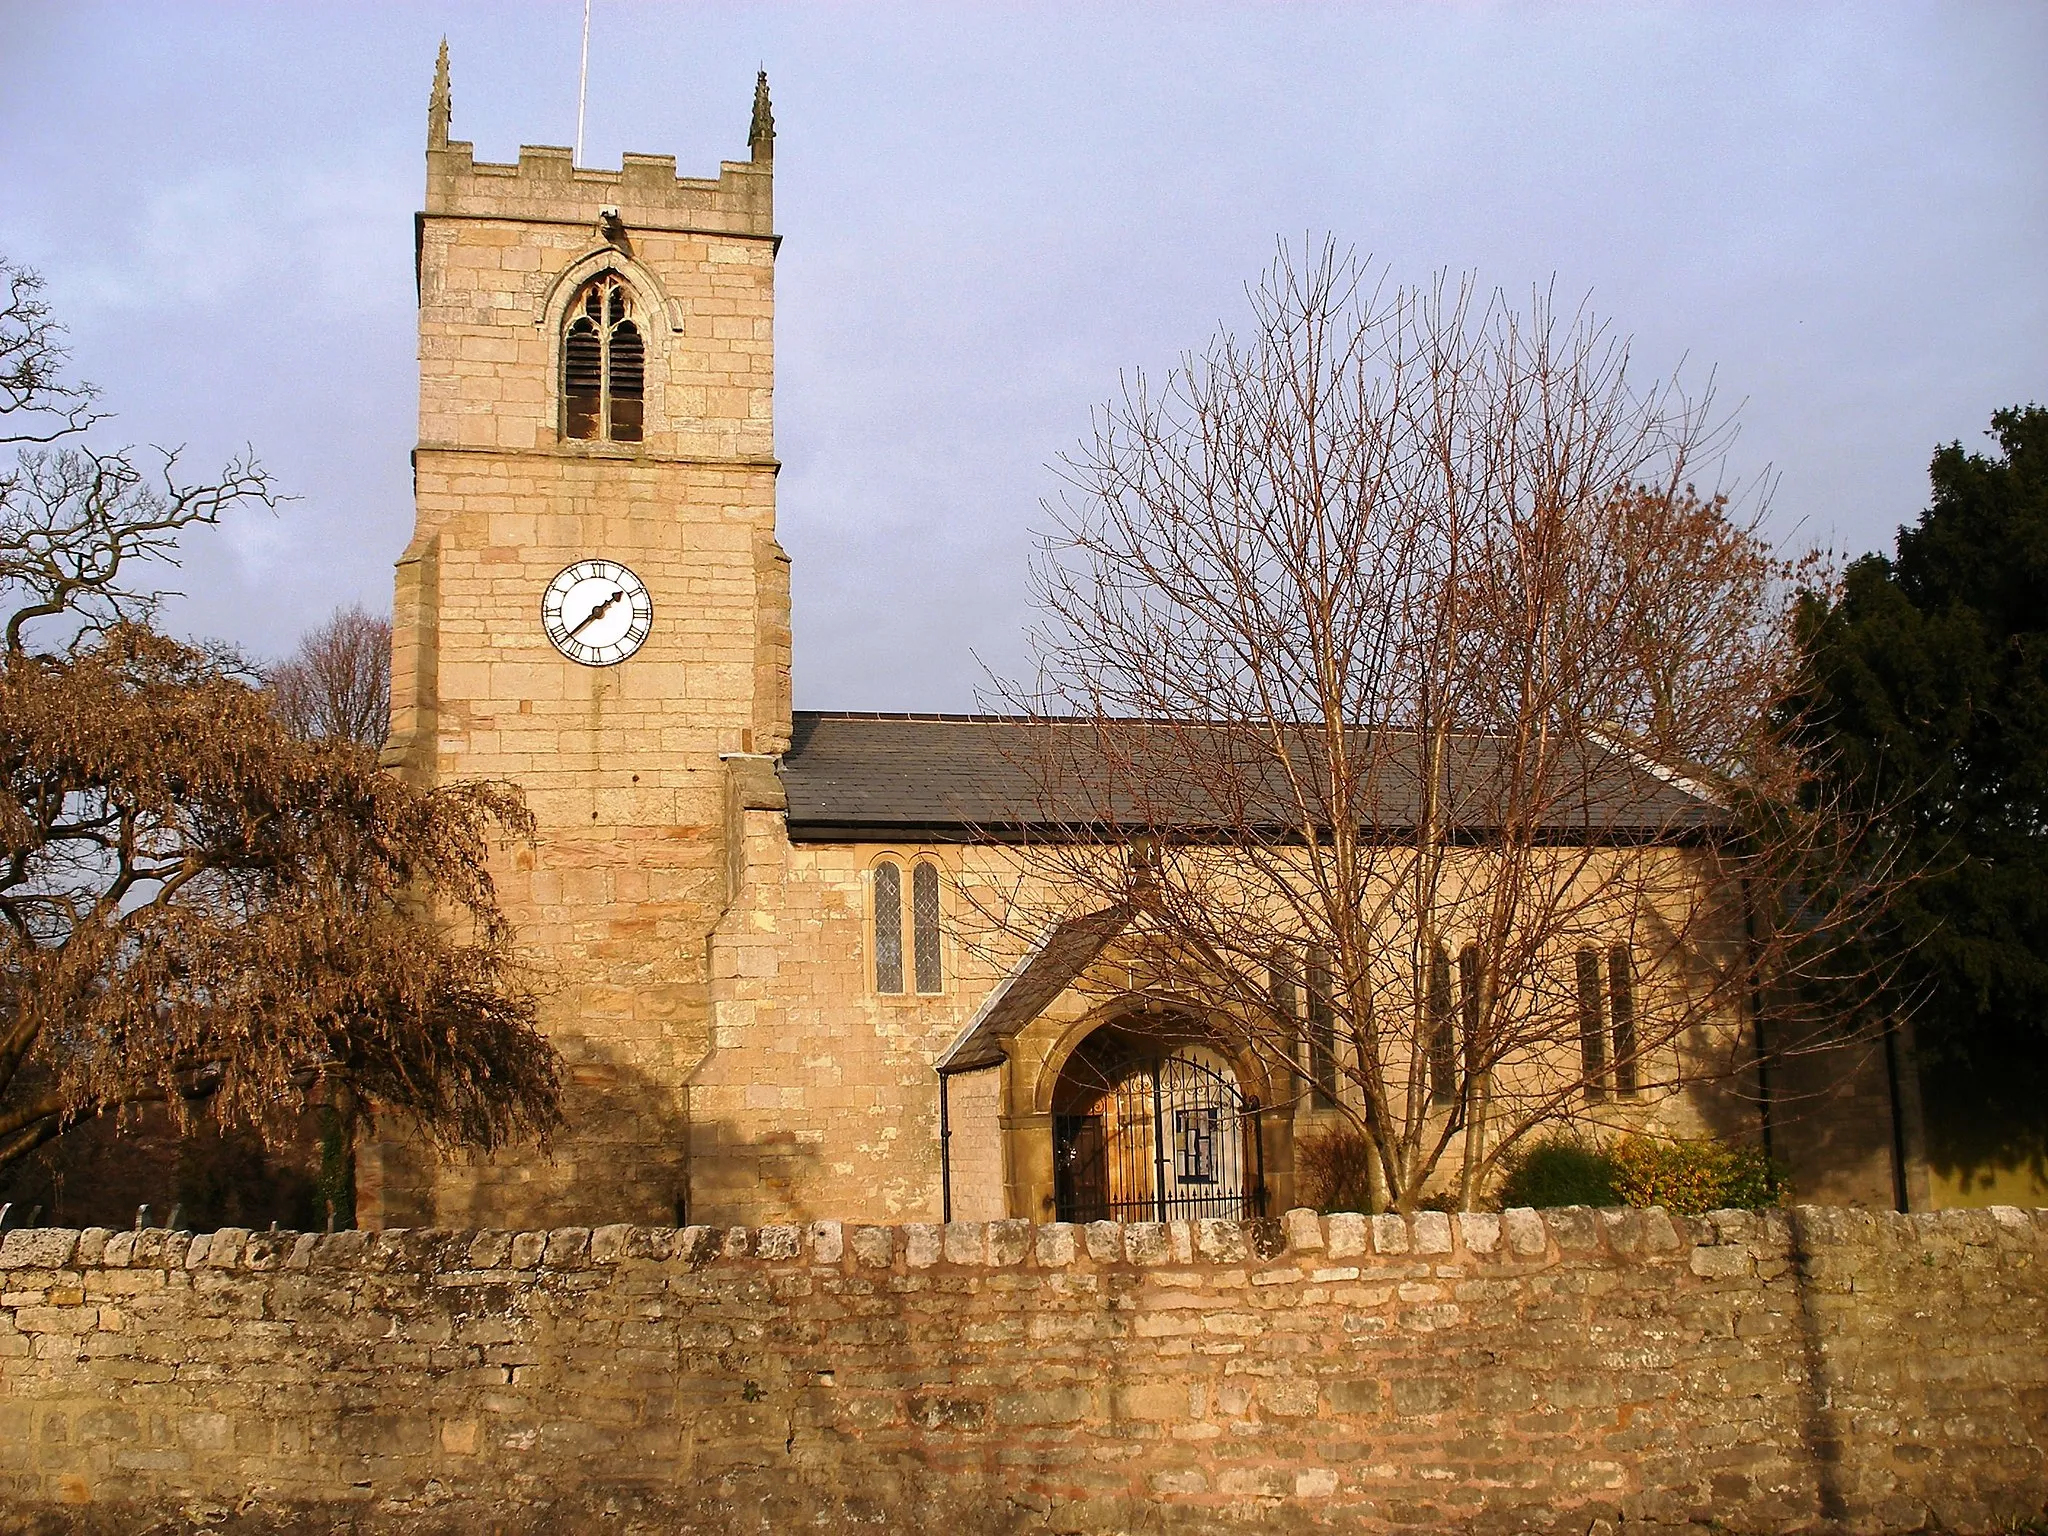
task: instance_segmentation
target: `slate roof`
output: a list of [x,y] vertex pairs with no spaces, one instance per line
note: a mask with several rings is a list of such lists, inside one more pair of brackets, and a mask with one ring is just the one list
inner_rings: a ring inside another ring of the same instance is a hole
[[[1092,723],[1050,724],[996,716],[858,714],[798,711],[791,746],[777,768],[787,794],[789,835],[796,841],[976,841],[1073,827],[1097,815],[1108,776]],[[1709,836],[1728,823],[1725,813],[1693,785],[1620,748],[1588,743],[1575,748],[1586,760],[1554,780],[1567,788],[1550,807],[1545,821],[1558,841],[1625,839],[1681,842]],[[1172,825],[1194,837],[1247,823],[1285,828],[1294,821],[1279,783],[1262,792],[1256,780],[1274,775],[1268,751],[1254,744],[1240,756],[1249,787],[1239,808],[1202,805],[1186,794],[1117,793],[1108,798],[1126,830],[1149,825],[1160,804],[1173,804]],[[1504,770],[1501,739],[1467,734],[1452,739],[1447,776],[1453,822],[1469,836],[1484,837],[1486,787]],[[1414,826],[1422,801],[1421,774],[1403,770],[1406,739],[1374,786],[1379,801],[1364,821],[1386,836]],[[1154,775],[1169,775],[1175,754],[1213,746],[1190,747],[1190,726],[1139,726]]]
[[1002,981],[953,1044],[934,1065],[940,1074],[974,1071],[997,1065],[1005,1058],[1001,1041],[1026,1027],[1085,970],[1130,921],[1129,907],[1118,905],[1056,924]]

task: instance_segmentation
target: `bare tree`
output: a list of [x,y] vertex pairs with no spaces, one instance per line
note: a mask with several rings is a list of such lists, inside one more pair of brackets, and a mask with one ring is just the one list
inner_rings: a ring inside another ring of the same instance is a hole
[[0,258],[0,282],[7,294],[0,308],[0,445],[47,443],[85,430],[102,417],[94,409],[98,391],[92,384],[67,379],[63,371],[69,355],[63,344],[63,331],[41,296],[44,283],[38,273]]
[[1800,570],[1774,553],[1757,519],[1691,487],[1721,447],[1710,392],[1691,398],[1670,379],[1636,387],[1626,342],[1540,293],[1522,308],[1465,282],[1389,291],[1329,246],[1301,265],[1283,255],[1255,294],[1251,337],[1224,334],[1155,389],[1137,377],[1065,469],[1069,485],[1038,563],[1037,680],[1004,696],[1031,719],[1040,807],[1028,878],[998,917],[1024,930],[1079,908],[1122,905],[1134,915],[1124,958],[1131,989],[1223,1021],[1288,1080],[1340,1110],[1371,1141],[1382,1198],[1410,1209],[1434,1180],[1471,1204],[1506,1150],[1540,1124],[1626,1112],[1629,1102],[1743,1064],[1737,1025],[1763,975],[1782,987],[1842,918],[1811,894],[1796,923],[1756,920],[1743,903],[1787,888],[1818,841],[1774,715],[1791,675],[1789,616]]
[[105,417],[95,409],[97,389],[66,378],[62,327],[49,315],[38,274],[0,260],[7,298],[0,315],[0,444],[17,448],[16,462],[0,470],[0,597],[11,610],[3,631],[5,651],[19,654],[28,625],[62,618],[62,641],[73,644],[121,621],[148,622],[166,591],[134,584],[138,567],[177,564],[177,539],[186,528],[217,523],[225,511],[242,504],[277,505],[276,488],[251,451],[230,462],[214,482],[194,483],[181,478],[177,449],[151,450],[158,463],[145,471],[134,448],[97,449],[76,440]]
[[268,670],[267,680],[277,711],[289,730],[302,740],[331,739],[353,742],[372,749],[381,749],[389,735],[392,626],[388,619],[368,613],[359,604],[337,609],[325,624],[305,635],[292,657]]

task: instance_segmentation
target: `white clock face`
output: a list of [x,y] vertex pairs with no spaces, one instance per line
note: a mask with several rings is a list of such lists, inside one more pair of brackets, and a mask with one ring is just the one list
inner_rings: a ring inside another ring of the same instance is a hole
[[617,562],[590,558],[568,566],[551,581],[542,600],[542,620],[549,639],[563,655],[585,666],[610,666],[635,653],[651,630],[652,606],[646,587],[632,571]]

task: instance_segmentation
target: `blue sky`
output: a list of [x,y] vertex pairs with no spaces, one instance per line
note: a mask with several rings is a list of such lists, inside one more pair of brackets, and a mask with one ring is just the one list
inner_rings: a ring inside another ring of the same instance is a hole
[[[1926,459],[1939,441],[1981,442],[1991,409],[2048,393],[2048,6],[637,5],[595,0],[585,164],[614,167],[622,150],[675,154],[685,175],[743,155],[754,68],[769,68],[778,118],[780,530],[795,566],[798,704],[812,707],[970,709],[982,669],[1018,661],[1030,536],[1056,455],[1074,445],[1124,369],[1158,369],[1232,320],[1278,238],[1332,235],[1413,282],[1449,267],[1519,292],[1552,278],[1631,334],[1646,371],[1684,365],[1742,411],[1730,472],[1774,475],[1777,528],[1855,551],[1881,545],[1924,504]],[[420,200],[426,97],[436,40],[451,40],[456,132],[490,160],[573,138],[580,5],[78,5],[0,4],[0,251],[43,270],[84,374],[103,386],[126,440],[184,444],[197,464],[251,442],[298,501],[191,542],[172,625],[277,654],[339,602],[389,606],[390,566],[410,532],[408,453],[415,435],[411,215]]]

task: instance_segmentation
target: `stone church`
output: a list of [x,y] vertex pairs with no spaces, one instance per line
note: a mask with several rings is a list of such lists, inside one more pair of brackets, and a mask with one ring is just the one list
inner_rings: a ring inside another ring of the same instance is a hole
[[[451,132],[445,44],[429,102],[425,204],[416,221],[420,375],[415,534],[397,564],[390,766],[422,783],[485,776],[522,785],[540,834],[499,859],[499,893],[542,980],[542,1023],[565,1060],[567,1125],[551,1150],[444,1160],[387,1126],[361,1150],[359,1210],[366,1224],[533,1228],[574,1223],[1233,1216],[1292,1203],[1294,1140],[1326,1112],[1246,1054],[1170,1040],[1147,1055],[1143,1025],[1086,981],[1121,920],[1086,916],[1026,944],[970,935],[961,882],[1001,872],[1007,854],[989,834],[1019,804],[1001,719],[793,712],[790,562],[776,534],[774,129],[765,76],[757,83],[747,155],[708,177],[679,176],[672,156],[627,154],[616,172],[580,168],[564,148],[523,147],[516,164],[483,164]],[[1644,1110],[1646,1122],[1683,1132],[1696,1124],[1680,1100]],[[1110,1155],[1124,1127],[1136,1157]]]

